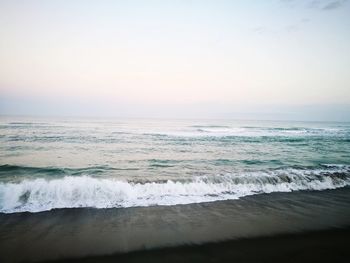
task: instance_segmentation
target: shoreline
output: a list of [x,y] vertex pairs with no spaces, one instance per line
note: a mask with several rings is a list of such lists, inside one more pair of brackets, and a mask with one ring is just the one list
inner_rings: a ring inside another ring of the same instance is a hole
[[[248,196],[241,199],[188,205],[141,207],[121,209],[89,209],[83,208],[61,209],[37,213],[0,214],[0,262],[41,262],[56,260],[63,262],[67,259],[78,260],[109,260],[107,255],[113,255],[125,261],[124,255],[135,255],[136,259],[129,262],[138,262],[138,255],[165,253],[165,257],[176,257],[174,253],[186,258],[175,261],[185,263],[188,256],[188,262],[196,261],[191,257],[199,257],[204,263],[206,250],[213,250],[213,260],[222,253],[226,257],[238,258],[239,254],[232,255],[228,252],[241,246],[244,251],[254,251],[270,242],[272,249],[281,242],[287,242],[292,247],[302,249],[299,245],[311,232],[313,237],[306,239],[314,242],[318,240],[314,235],[325,241],[312,249],[319,250],[324,246],[332,250],[333,243],[342,246],[341,241],[346,240],[350,241],[350,187],[340,189],[321,191],[306,191],[286,193],[276,193]],[[332,242],[327,241],[328,234],[331,238]],[[326,229],[332,229],[327,232],[321,232]],[[343,233],[336,229],[345,229]],[[284,248],[285,253],[292,253]],[[269,245],[266,250],[270,250]]]
[[69,258],[51,261],[41,261],[44,262],[58,263],[65,262],[75,262],[80,263],[101,262],[105,263],[112,262],[166,262],[170,263],[174,262],[346,262],[343,260],[350,256],[349,244],[350,240],[350,225],[349,227],[314,231],[309,231],[301,233],[280,234],[272,236],[267,236],[208,243],[199,245],[186,245],[137,251],[101,256],[93,256],[78,258]]

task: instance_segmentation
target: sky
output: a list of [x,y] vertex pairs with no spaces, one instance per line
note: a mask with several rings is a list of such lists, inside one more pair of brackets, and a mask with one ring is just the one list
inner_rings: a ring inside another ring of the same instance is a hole
[[0,1],[0,114],[73,116],[183,118],[214,118],[312,120],[350,121],[350,0],[272,0],[260,1],[188,0],[108,1],[68,0],[54,1],[14,0]]

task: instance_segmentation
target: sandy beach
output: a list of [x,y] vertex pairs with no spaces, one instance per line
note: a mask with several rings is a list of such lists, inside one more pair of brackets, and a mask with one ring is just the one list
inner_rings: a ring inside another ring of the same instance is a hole
[[349,244],[350,238],[350,228],[335,229],[320,231],[315,231],[304,233],[245,239],[200,245],[184,246],[173,248],[167,248],[113,255],[101,257],[89,257],[77,259],[52,261],[52,263],[67,262],[101,262],[105,263],[110,262],[126,262],[130,263],[145,262],[167,262],[171,263],[184,262],[286,262],[346,262],[346,258],[350,256]]

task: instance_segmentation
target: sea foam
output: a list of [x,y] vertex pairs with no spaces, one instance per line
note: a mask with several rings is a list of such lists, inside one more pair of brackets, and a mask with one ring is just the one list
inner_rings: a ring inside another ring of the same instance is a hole
[[96,178],[89,176],[66,176],[62,178],[49,180],[41,178],[31,180],[26,179],[17,183],[0,183],[0,212],[4,213],[25,212],[37,212],[60,208],[74,208],[83,207],[106,208],[185,204],[237,199],[245,196],[257,194],[277,192],[288,192],[302,190],[321,190],[338,188],[350,185],[350,166],[342,166],[326,165],[323,169],[282,169],[269,171],[234,174],[228,174],[212,176],[200,176],[187,180],[171,181],[157,181],[144,183],[123,181],[110,178]]

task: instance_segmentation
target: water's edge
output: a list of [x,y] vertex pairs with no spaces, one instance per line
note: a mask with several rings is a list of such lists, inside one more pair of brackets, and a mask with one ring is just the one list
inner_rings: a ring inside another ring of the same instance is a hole
[[349,187],[339,189],[320,191],[305,191],[289,193],[279,193],[263,194],[256,196],[248,196],[238,200],[185,205],[102,209],[81,208],[67,209],[58,209],[46,212],[28,213],[0,214],[0,256],[4,262],[18,262],[22,260],[43,260],[82,257],[96,255],[106,255],[154,248],[211,242],[289,233],[301,232],[350,226],[350,191]]

